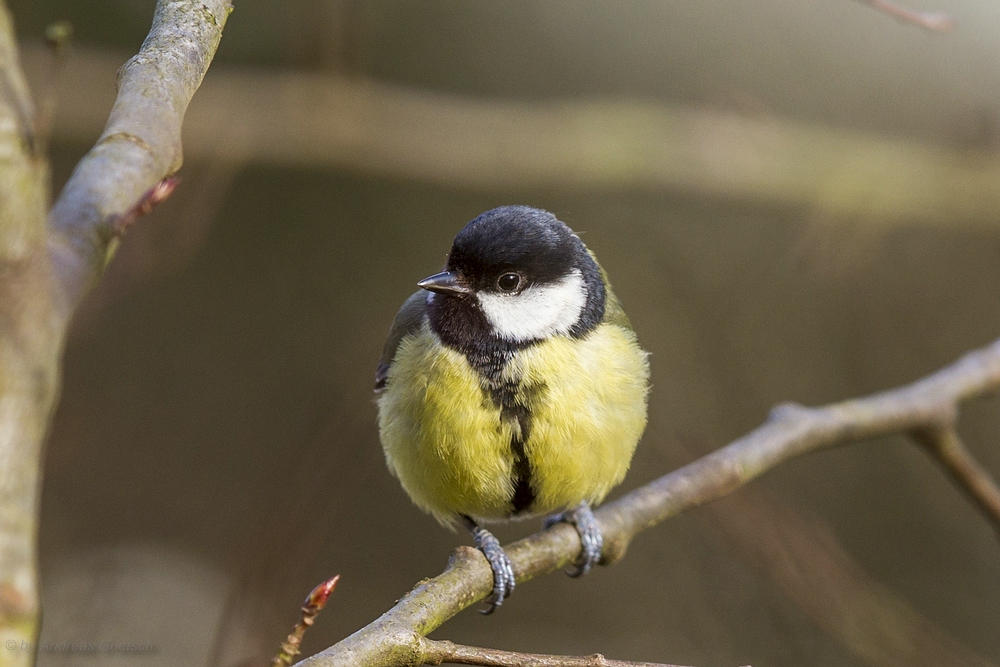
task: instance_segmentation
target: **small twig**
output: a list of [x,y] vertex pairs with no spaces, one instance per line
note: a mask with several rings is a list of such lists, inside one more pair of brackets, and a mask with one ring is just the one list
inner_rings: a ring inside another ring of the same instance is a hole
[[953,426],[948,426],[943,428],[932,428],[915,431],[913,435],[934,455],[953,478],[968,494],[994,524],[995,528],[1000,532],[1000,488],[987,471],[975,460],[958,435]]
[[180,181],[179,177],[171,176],[161,180],[144,194],[136,205],[123,214],[114,216],[112,223],[112,228],[115,234],[121,235],[140,217],[148,214],[173,193]]
[[306,630],[313,625],[315,618],[324,607],[339,581],[339,574],[314,588],[306,598],[301,608],[301,618],[285,641],[281,646],[279,653],[274,657],[271,663],[271,667],[289,667],[294,657],[300,653],[300,646]]
[[945,33],[952,31],[955,27],[955,23],[947,14],[940,12],[920,12],[896,4],[887,0],[856,0],[868,5],[905,23],[933,31]]
[[176,188],[180,181],[178,177],[171,176],[162,180],[148,190],[132,208],[120,215],[111,216],[111,225],[112,237],[109,239],[104,258],[104,266],[108,264],[115,255],[119,246],[120,238],[138,218],[149,213],[160,203],[169,197]]
[[609,659],[598,653],[587,656],[567,656],[513,652],[487,648],[467,646],[445,641],[424,640],[425,664],[453,664],[476,665],[490,667],[680,667],[672,664],[615,660]]
[[41,89],[35,123],[37,141],[40,153],[46,153],[51,138],[53,121],[58,100],[57,95],[57,84],[66,63],[72,40],[73,30],[72,24],[67,21],[59,21],[47,26],[45,33],[45,41],[50,53],[49,62]]

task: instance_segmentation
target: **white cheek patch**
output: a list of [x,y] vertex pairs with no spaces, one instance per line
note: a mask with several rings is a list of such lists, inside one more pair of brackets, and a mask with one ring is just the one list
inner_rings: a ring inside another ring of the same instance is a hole
[[477,296],[483,312],[497,335],[507,340],[520,342],[544,338],[558,334],[566,334],[576,324],[586,303],[587,289],[580,271],[575,269],[569,275],[557,282],[545,285],[533,285],[515,295],[480,292]]

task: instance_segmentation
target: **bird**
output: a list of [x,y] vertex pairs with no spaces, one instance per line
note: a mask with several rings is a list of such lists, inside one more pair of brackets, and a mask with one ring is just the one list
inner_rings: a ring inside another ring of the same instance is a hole
[[596,258],[573,231],[550,212],[526,206],[505,206],[486,211],[466,224],[455,237],[443,270],[416,283],[420,289],[405,301],[394,320],[377,367],[375,385],[379,433],[388,467],[413,502],[448,528],[464,524],[493,571],[494,587],[483,613],[491,613],[515,590],[515,575],[509,558],[485,524],[546,515],[545,528],[563,520],[575,526],[583,547],[570,576],[586,574],[600,559],[604,539],[592,511],[625,476],[647,422],[649,360]]

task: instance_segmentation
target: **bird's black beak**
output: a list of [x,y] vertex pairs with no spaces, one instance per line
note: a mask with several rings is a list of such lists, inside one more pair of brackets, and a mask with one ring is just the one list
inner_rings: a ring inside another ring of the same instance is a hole
[[433,292],[448,295],[467,295],[472,293],[472,289],[461,284],[454,273],[447,271],[430,276],[418,282],[417,285],[422,288]]

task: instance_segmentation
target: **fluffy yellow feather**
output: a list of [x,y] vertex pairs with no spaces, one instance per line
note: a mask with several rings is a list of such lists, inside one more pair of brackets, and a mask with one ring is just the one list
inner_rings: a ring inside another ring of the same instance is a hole
[[[630,328],[606,322],[579,341],[565,336],[552,337],[518,353],[504,372],[511,378],[519,378],[518,395],[532,413],[532,428],[524,449],[531,463],[536,497],[529,516],[566,510],[584,500],[597,505],[625,476],[633,453],[646,424],[648,361]],[[514,459],[510,445],[513,425],[500,419],[500,410],[481,389],[478,378],[463,355],[442,345],[425,321],[417,332],[401,340],[389,374],[386,391],[379,397],[379,427],[388,465],[414,503],[448,525],[461,513],[485,521],[509,519]],[[396,376],[406,378],[406,382],[393,382]]]

